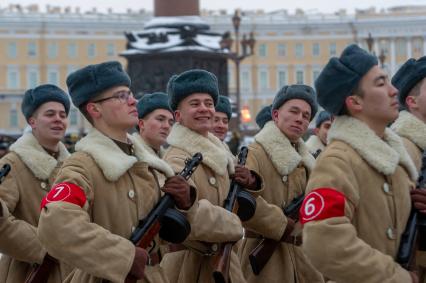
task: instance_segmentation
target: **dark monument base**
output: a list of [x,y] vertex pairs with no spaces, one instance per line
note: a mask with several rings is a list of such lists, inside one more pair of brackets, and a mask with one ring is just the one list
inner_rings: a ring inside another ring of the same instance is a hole
[[226,55],[217,53],[194,50],[185,50],[182,51],[158,53],[140,54],[127,54],[123,56],[128,60],[127,71],[132,81],[132,90],[137,97],[139,97],[146,93],[151,93],[157,91],[166,92],[167,82],[172,75],[180,73],[187,70],[197,68],[209,71],[215,74],[218,78],[220,94],[228,96],[228,76],[227,59]]

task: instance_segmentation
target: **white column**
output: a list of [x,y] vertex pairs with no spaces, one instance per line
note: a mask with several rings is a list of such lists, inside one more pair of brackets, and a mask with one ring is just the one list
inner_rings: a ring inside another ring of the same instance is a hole
[[390,48],[389,52],[390,58],[390,70],[392,76],[396,71],[395,69],[396,67],[396,61],[395,38],[390,38]]
[[407,40],[407,59],[413,58],[412,57],[412,45],[411,38],[409,37],[405,40]]

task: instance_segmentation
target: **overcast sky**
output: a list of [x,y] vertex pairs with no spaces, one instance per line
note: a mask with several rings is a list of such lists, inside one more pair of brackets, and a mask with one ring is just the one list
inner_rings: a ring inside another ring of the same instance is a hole
[[[298,1],[292,0],[265,0],[261,1],[257,0],[200,0],[200,5],[201,9],[225,9],[232,11],[237,8],[250,9],[262,9],[266,11],[272,11],[282,9],[286,9],[292,13],[296,8],[300,8],[306,11],[331,13],[341,9],[347,9],[350,13],[357,9],[365,9],[374,6],[378,9],[404,5],[426,5],[426,0],[344,0],[334,1],[326,0],[302,0]],[[41,8],[48,4],[52,6],[62,6],[81,7],[82,11],[90,10],[96,6],[98,11],[106,12],[109,7],[118,12],[123,12],[130,8],[137,10],[141,9],[152,10],[154,0],[75,0],[71,1],[67,0],[0,0],[0,8],[4,8],[11,4],[20,4],[24,6],[35,3],[38,3]]]

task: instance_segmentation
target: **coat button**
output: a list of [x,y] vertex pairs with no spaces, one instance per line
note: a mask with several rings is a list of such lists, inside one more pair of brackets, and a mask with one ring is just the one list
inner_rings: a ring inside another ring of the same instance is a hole
[[133,199],[135,195],[135,194],[134,190],[130,190],[128,193],[129,198]]
[[396,238],[395,232],[393,228],[391,227],[389,227],[386,232],[388,238],[392,240],[395,240]]
[[282,178],[283,183],[284,182],[287,182],[288,178],[287,174],[286,176],[285,174]]
[[385,193],[389,193],[390,191],[390,189],[389,184],[385,182],[383,185],[383,190]]
[[216,178],[212,177],[209,178],[209,182],[211,185],[215,185],[216,183]]
[[213,252],[217,252],[219,248],[218,244],[213,244],[211,245],[211,249]]
[[45,182],[41,182],[40,186],[41,186],[42,189],[46,189],[47,188],[47,184]]

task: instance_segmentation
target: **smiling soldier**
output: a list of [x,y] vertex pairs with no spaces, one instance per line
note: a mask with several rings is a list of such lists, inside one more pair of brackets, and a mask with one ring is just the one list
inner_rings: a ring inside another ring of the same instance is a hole
[[36,235],[40,211],[40,203],[44,195],[49,191],[61,164],[70,155],[60,140],[64,137],[68,122],[67,116],[70,108],[70,102],[67,94],[61,89],[54,85],[41,85],[25,92],[22,104],[22,111],[32,131],[25,134],[10,147],[10,152],[0,160],[0,167],[7,163],[11,165],[11,170],[0,186],[0,251],[3,255],[0,261],[0,282],[24,282],[26,277],[32,270],[32,265],[41,264],[44,259],[52,262],[52,267],[47,283],[62,282],[69,271],[66,266],[55,261],[49,256]]

